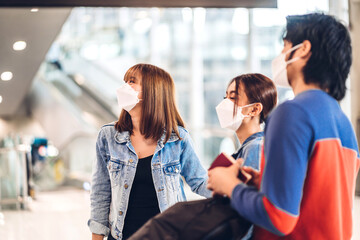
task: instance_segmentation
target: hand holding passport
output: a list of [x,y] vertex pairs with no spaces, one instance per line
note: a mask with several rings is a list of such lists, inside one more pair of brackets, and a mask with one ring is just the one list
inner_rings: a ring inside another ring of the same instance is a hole
[[[208,170],[210,170],[216,167],[228,167],[235,163],[236,161],[233,157],[228,155],[225,153],[220,153],[215,159],[211,165]],[[251,179],[251,175],[247,173],[242,169],[239,169],[239,172],[238,177],[242,182],[246,183]]]

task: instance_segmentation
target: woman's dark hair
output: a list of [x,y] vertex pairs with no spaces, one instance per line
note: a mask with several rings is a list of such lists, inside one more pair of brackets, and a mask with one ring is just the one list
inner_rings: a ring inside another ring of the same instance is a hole
[[316,84],[322,89],[337,100],[343,99],[346,91],[346,82],[352,61],[352,53],[351,40],[347,28],[341,23],[333,17],[328,15],[317,13],[312,14],[288,16],[286,28],[284,35],[284,39],[292,43],[292,47],[306,40],[310,41],[311,45],[311,55],[306,65],[303,69],[304,79],[307,84],[312,83]]
[[[239,105],[238,104],[238,98],[240,86],[242,86],[246,95],[248,99],[248,104],[255,103],[260,103],[263,105],[263,109],[260,115],[260,123],[264,122],[268,115],[277,104],[277,90],[272,80],[264,75],[257,73],[252,73],[250,74],[245,74],[238,76],[234,78],[230,81],[229,85],[235,81],[236,96],[235,101],[235,106]],[[236,108],[234,108],[234,114],[236,114]]]
[[[150,138],[156,140],[160,140],[165,130],[166,134],[164,141],[165,143],[168,139],[173,131],[179,137],[178,125],[184,127],[184,123],[178,111],[175,100],[175,89],[174,82],[169,73],[162,69],[153,65],[147,64],[137,64],[130,68],[125,74],[124,81],[128,82],[130,78],[135,76],[137,73],[141,75],[142,81],[142,99],[140,127],[140,131],[146,139]],[[120,132],[125,131],[129,131],[131,135],[133,132],[133,127],[130,114],[123,109],[119,118],[115,125],[116,130]]]

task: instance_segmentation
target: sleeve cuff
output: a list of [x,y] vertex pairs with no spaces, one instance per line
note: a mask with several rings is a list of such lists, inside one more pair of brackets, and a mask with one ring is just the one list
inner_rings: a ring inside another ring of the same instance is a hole
[[105,226],[104,225],[99,223],[95,221],[90,219],[88,222],[88,227],[89,225],[90,230],[92,233],[101,235],[108,236],[110,232],[110,228]]
[[234,201],[235,201],[233,197],[235,192],[236,191],[240,191],[244,188],[248,186],[247,185],[243,183],[238,183],[240,184],[236,185],[232,191],[231,196],[231,204],[232,208],[236,209],[234,203],[235,205]]

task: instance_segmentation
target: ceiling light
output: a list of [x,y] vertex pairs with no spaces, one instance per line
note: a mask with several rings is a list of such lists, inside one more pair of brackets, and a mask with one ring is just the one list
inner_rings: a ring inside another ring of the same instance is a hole
[[29,11],[34,12],[38,12],[40,10],[37,8],[33,8]]
[[12,79],[13,77],[13,76],[12,72],[6,71],[5,73],[4,71],[1,75],[1,80],[6,81],[8,81]]
[[0,103],[1,103],[3,99],[1,95],[0,96]]
[[25,49],[27,44],[26,43],[25,41],[18,41],[13,44],[13,49],[16,51],[20,51]]

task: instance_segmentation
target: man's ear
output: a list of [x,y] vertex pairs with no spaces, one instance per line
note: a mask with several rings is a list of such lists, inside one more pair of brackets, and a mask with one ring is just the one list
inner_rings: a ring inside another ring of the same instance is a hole
[[300,57],[305,58],[309,58],[311,55],[311,50],[312,46],[310,41],[309,40],[305,40],[302,42],[302,46],[299,49],[300,54],[299,52]]

